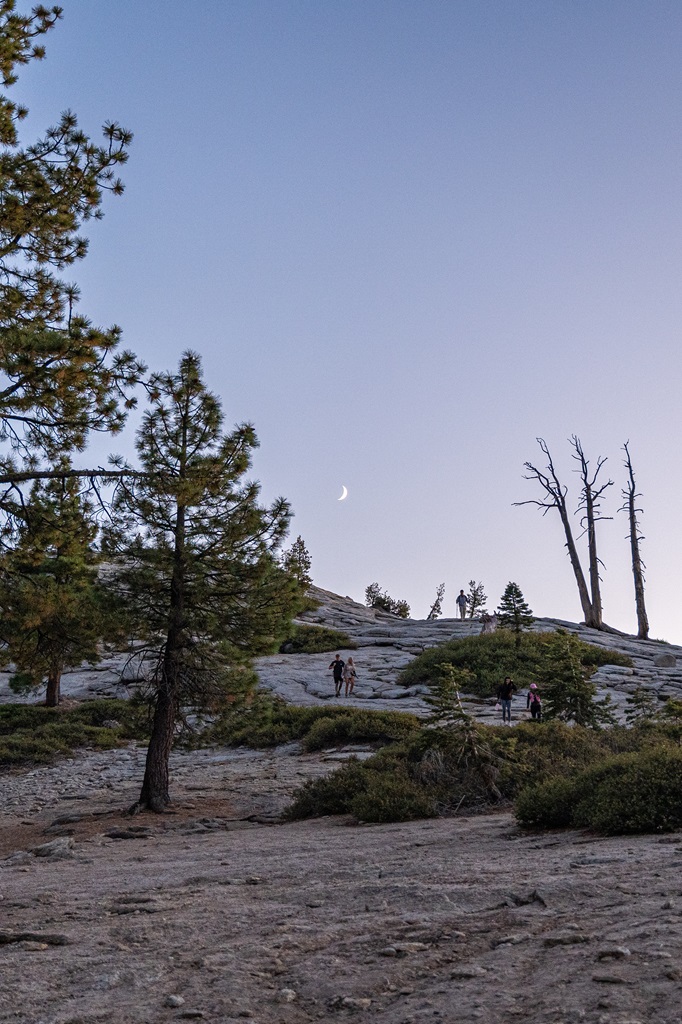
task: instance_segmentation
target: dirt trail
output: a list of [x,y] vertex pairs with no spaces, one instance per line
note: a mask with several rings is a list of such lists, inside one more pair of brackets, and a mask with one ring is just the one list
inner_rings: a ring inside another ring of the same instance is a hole
[[[110,751],[108,785],[100,789],[92,769],[105,754],[84,754],[70,765],[3,776],[3,797],[24,803],[2,815],[5,853],[57,840],[57,854],[40,858],[25,853],[1,862],[0,1021],[24,1024],[146,1024],[193,1019],[222,1024],[251,1019],[256,1024],[370,1020],[385,1024],[492,1022],[628,1024],[677,1024],[682,1021],[682,836],[598,839],[576,832],[530,835],[519,832],[508,813],[381,826],[358,826],[339,819],[266,825],[297,782],[330,769],[323,755],[297,757],[290,749],[272,753],[210,752],[182,755],[176,763],[176,814],[126,819],[119,814],[135,787],[136,751],[127,762]],[[50,780],[54,794],[30,812],[23,794]],[[78,774],[91,785],[84,793],[67,785]]]

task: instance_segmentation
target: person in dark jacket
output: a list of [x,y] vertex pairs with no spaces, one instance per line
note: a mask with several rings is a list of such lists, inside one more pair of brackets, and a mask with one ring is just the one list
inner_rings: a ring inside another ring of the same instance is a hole
[[329,664],[329,669],[333,671],[333,677],[335,685],[335,697],[340,695],[343,682],[345,664],[338,653],[337,653],[334,660]]
[[516,687],[511,677],[507,676],[501,685],[498,690],[497,699],[501,706],[503,719],[503,723],[511,724],[511,706],[513,695],[516,691]]

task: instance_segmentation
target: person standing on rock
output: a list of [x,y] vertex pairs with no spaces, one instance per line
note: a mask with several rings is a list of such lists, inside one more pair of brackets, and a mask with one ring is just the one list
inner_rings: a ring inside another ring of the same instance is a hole
[[531,682],[527,697],[527,707],[530,711],[532,720],[541,721],[541,698],[536,684]]
[[497,698],[501,706],[503,719],[503,725],[506,721],[511,726],[511,706],[513,695],[516,690],[516,686],[510,676],[506,676],[498,691]]
[[461,620],[464,620],[466,616],[466,611],[468,600],[465,594],[463,588],[456,599],[456,603],[458,607],[459,615]]
[[333,676],[335,687],[335,696],[337,697],[341,694],[341,689],[344,677],[344,673],[345,663],[337,652],[334,659],[329,666],[329,670],[333,670]]
[[352,657],[349,657],[344,669],[345,692],[345,696],[351,696],[353,693],[354,685],[357,677],[356,675],[356,671]]

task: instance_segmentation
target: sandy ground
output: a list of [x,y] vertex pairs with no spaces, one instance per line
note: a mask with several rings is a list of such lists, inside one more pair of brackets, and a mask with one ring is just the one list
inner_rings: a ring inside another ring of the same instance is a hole
[[[146,1024],[195,1019],[220,1024],[249,1020],[261,1024],[370,1020],[385,1024],[420,1022],[598,1022],[602,1024],[671,1024],[682,1021],[682,836],[599,839],[580,833],[525,834],[507,813],[381,826],[357,826],[342,818],[272,825],[293,786],[334,766],[324,755],[298,756],[292,747],[272,753],[204,751],[174,756],[174,814],[125,818],[120,812],[135,796],[143,749],[90,754],[52,768],[2,775],[2,847],[0,868],[0,1022],[27,1024]],[[64,858],[25,853],[54,840]]]

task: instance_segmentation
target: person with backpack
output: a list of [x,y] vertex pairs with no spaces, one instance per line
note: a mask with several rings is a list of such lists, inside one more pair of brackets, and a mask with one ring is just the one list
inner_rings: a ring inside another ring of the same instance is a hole
[[532,720],[537,721],[541,721],[542,713],[542,709],[541,698],[536,684],[531,682],[527,697],[527,707],[530,711]]
[[463,622],[466,616],[466,612],[468,601],[468,599],[464,592],[464,590],[460,590],[460,593],[456,599],[456,603],[458,608],[460,618]]

